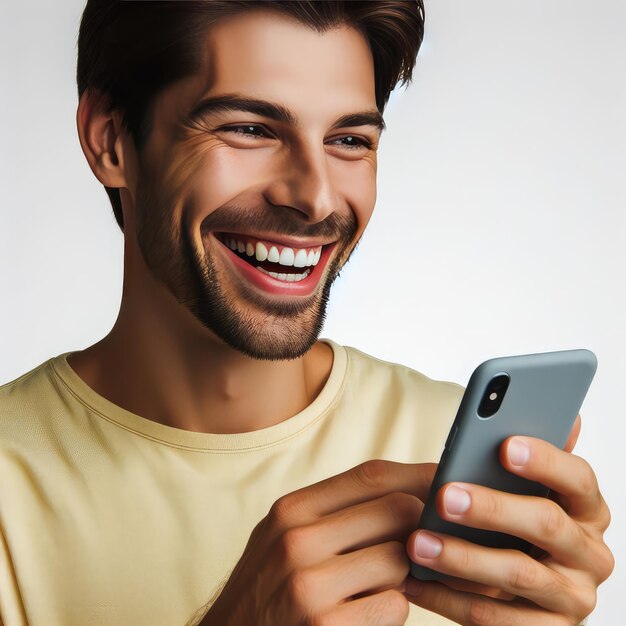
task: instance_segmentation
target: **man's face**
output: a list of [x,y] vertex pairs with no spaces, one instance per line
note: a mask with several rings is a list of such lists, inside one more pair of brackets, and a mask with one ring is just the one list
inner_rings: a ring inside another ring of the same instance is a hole
[[292,359],[303,355],[316,342],[322,328],[331,285],[353,251],[373,211],[376,194],[376,151],[381,129],[375,101],[373,60],[365,39],[354,28],[340,27],[322,34],[275,12],[253,11],[222,20],[207,33],[203,72],[168,87],[155,101],[152,133],[140,160],[135,201],[138,242],[149,269],[202,324],[235,349],[258,359]]

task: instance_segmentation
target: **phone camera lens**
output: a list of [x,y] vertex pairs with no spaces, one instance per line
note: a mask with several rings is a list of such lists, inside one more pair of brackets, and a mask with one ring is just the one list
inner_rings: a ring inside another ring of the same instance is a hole
[[484,393],[478,408],[478,415],[483,418],[488,418],[493,416],[499,409],[503,401],[510,382],[510,376],[504,372],[493,377],[487,386]]

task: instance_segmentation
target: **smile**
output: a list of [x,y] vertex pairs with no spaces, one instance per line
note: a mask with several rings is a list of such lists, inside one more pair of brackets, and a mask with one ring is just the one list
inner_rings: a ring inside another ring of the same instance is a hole
[[[320,260],[323,245],[305,248],[294,248],[282,245],[277,243],[236,234],[220,233],[216,236],[234,252],[261,271],[279,280],[290,282],[297,282],[307,277]],[[299,273],[297,269],[305,270]]]
[[224,246],[227,258],[237,271],[255,286],[263,291],[278,295],[308,295],[313,292],[319,281],[336,242],[330,244],[305,247],[291,247],[264,239],[233,233],[214,233],[215,238]]

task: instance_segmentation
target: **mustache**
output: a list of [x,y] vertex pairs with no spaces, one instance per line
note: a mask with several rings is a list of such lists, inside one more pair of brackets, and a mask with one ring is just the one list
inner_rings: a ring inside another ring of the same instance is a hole
[[220,207],[209,214],[203,221],[201,225],[201,232],[240,232],[245,233],[266,232],[301,238],[321,239],[350,241],[354,236],[357,230],[356,216],[351,211],[345,214],[333,212],[320,222],[314,223],[308,223],[294,216],[295,209],[272,206],[255,209],[230,204]]

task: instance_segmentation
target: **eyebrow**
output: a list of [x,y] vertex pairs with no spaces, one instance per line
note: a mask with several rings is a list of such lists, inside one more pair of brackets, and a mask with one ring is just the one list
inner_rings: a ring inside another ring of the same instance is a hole
[[[247,97],[236,94],[226,94],[204,99],[187,115],[187,121],[195,123],[202,115],[230,111],[244,111],[298,127],[299,121],[292,111],[280,104],[260,99]],[[378,110],[367,110],[344,115],[336,119],[331,126],[331,130],[348,126],[358,126],[367,125],[375,127],[382,132],[386,127],[383,117]]]

